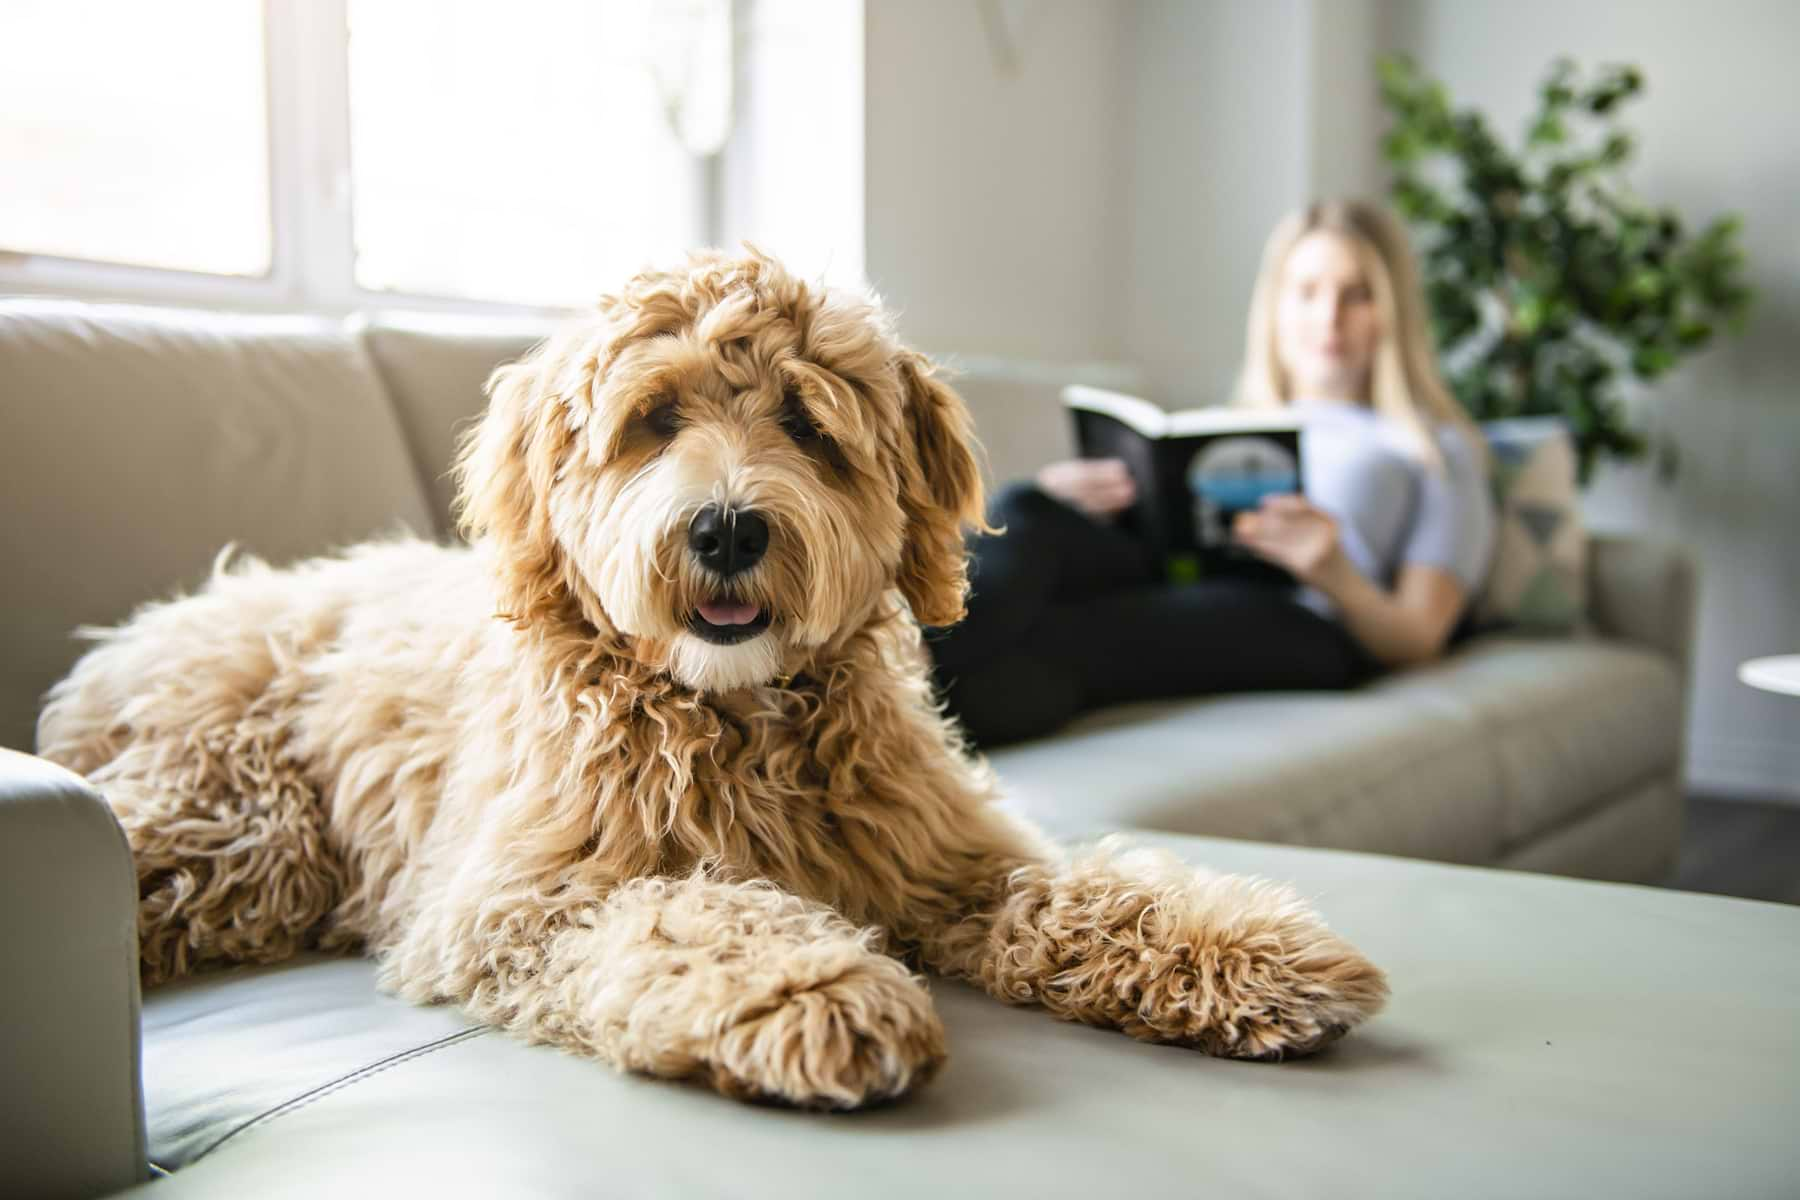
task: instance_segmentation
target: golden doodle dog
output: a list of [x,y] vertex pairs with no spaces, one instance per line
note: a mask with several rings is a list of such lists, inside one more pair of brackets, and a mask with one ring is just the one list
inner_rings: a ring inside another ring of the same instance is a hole
[[945,1060],[945,1036],[917,967],[973,983],[1002,1001],[1219,1055],[1274,1059],[1319,1048],[1381,1007],[1385,978],[1287,889],[1110,846],[1069,856],[996,806],[994,782],[934,703],[919,628],[958,620],[966,591],[964,533],[982,525],[982,489],[967,410],[871,301],[808,285],[757,253],[698,255],[680,270],[645,273],[490,382],[490,408],[459,450],[460,514],[470,548],[387,541],[278,571],[256,562],[218,569],[199,594],[148,606],[102,640],[51,693],[38,735],[43,754],[89,776],[117,810],[137,861],[143,979],[165,981],[214,962],[273,962],[309,945],[370,949],[385,987],[417,1002],[454,1002],[482,1020],[639,1073],[700,1079],[729,1095],[830,1109],[862,1106],[907,1094]]

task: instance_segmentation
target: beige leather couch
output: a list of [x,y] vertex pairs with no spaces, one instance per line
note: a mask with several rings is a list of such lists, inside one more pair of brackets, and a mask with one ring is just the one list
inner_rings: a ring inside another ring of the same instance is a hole
[[[1719,1177],[1765,1182],[1800,1177],[1785,1122],[1794,1110],[1798,1036],[1785,1014],[1800,965],[1768,948],[1800,943],[1800,911],[1533,876],[1199,838],[1201,834],[1651,881],[1672,864],[1679,831],[1682,708],[1693,580],[1680,553],[1639,542],[1598,539],[1593,560],[1593,636],[1553,641],[1487,636],[1439,664],[1348,694],[1227,697],[1098,713],[1064,735],[994,757],[1012,802],[1064,834],[1132,825],[1193,859],[1292,878],[1395,975],[1395,1006],[1337,1053],[1276,1071],[1210,1061],[1006,1010],[946,984],[938,989],[959,1058],[919,1102],[848,1121],[742,1109],[698,1092],[631,1079],[470,1027],[454,1010],[416,1010],[375,994],[367,963],[321,960],[208,976],[146,997],[142,1051],[147,1124],[135,1113],[129,868],[100,800],[75,779],[23,754],[0,755],[0,873],[9,880],[0,954],[35,982],[0,1002],[9,1032],[5,1077],[28,1095],[0,1143],[39,1154],[49,1175],[6,1174],[49,1195],[61,1166],[96,1171],[73,1190],[90,1194],[140,1154],[182,1172],[154,1194],[767,1194],[1214,1191],[1278,1194],[1698,1194]],[[0,615],[0,744],[27,750],[39,695],[79,654],[72,627],[119,620],[141,601],[195,584],[227,541],[278,562],[399,528],[449,537],[446,468],[455,425],[477,411],[482,378],[542,331],[426,321],[224,316],[0,300]],[[965,388],[990,442],[1010,423],[1055,416],[1041,398]]]

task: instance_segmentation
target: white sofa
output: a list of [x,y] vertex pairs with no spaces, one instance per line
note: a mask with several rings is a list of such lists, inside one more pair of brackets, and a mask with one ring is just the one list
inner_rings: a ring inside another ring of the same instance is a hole
[[[1259,844],[1274,841],[1621,879],[1655,880],[1672,864],[1679,833],[1682,712],[1693,579],[1681,553],[1634,541],[1596,541],[1591,636],[1559,641],[1482,637],[1438,665],[1346,694],[1225,697],[1109,711],[993,758],[1011,802],[1066,835],[1129,826],[1193,859],[1292,879],[1394,976],[1390,1012],[1319,1060],[1269,1069],[1222,1063],[1006,1010],[949,984],[936,989],[953,1037],[953,1066],[922,1097],[888,1111],[843,1120],[745,1109],[691,1089],[639,1081],[471,1027],[454,1009],[414,1009],[375,993],[368,963],[324,958],[209,975],[145,996],[139,1043],[129,855],[100,798],[77,779],[23,753],[0,753],[0,956],[37,967],[0,999],[8,1040],[0,1071],[23,1100],[0,1128],[0,1169],[22,1194],[92,1194],[133,1180],[144,1157],[179,1173],[151,1195],[443,1195],[1039,1193],[1227,1190],[1269,1195],[1632,1194],[1773,1194],[1800,1174],[1792,1139],[1800,1033],[1786,1015],[1800,963],[1769,948],[1800,943],[1800,910],[1497,871]],[[0,562],[0,745],[28,750],[39,695],[78,655],[73,626],[117,621],[143,600],[195,584],[227,541],[279,562],[398,528],[450,537],[445,470],[456,423],[475,412],[487,370],[524,349],[539,331],[412,321],[242,317],[0,300]],[[1012,422],[1055,418],[1043,400],[967,389],[987,437]]]

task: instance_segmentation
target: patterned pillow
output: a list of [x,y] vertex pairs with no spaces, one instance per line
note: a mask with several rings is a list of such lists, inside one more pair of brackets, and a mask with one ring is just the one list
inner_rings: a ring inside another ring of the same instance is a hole
[[1483,626],[1504,626],[1541,633],[1566,633],[1577,629],[1586,611],[1587,538],[1581,522],[1574,448],[1565,423],[1557,417],[1500,420],[1481,426],[1491,449],[1492,482],[1498,518],[1494,556],[1487,582],[1475,607],[1476,622]]

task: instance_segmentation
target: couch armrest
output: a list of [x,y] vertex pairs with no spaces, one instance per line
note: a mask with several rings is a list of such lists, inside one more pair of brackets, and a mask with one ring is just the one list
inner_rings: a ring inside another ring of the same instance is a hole
[[1599,632],[1656,649],[1671,658],[1685,676],[1690,669],[1697,577],[1691,557],[1681,547],[1633,536],[1595,533],[1589,540],[1589,610]]
[[147,1177],[140,1063],[135,871],[124,835],[109,807],[82,778],[44,760],[0,747],[0,960],[7,968],[0,994],[0,1079],[5,1081],[8,1116],[0,1125],[0,1191],[23,1197],[92,1196],[129,1186]]

